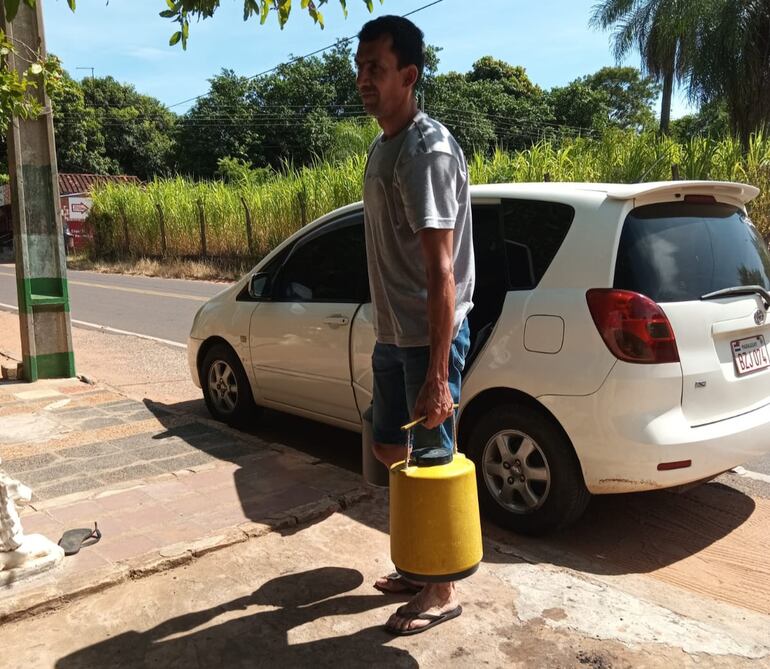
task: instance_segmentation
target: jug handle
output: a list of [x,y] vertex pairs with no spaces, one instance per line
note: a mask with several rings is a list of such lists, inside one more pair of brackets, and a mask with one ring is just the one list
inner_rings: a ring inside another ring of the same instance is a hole
[[[405,466],[410,467],[411,456],[413,449],[413,428],[425,421],[428,416],[423,416],[415,420],[402,426],[400,430],[407,432],[406,456],[405,461]],[[458,454],[457,429],[457,424],[455,412],[459,407],[459,404],[453,404],[452,420],[453,438],[453,453]]]

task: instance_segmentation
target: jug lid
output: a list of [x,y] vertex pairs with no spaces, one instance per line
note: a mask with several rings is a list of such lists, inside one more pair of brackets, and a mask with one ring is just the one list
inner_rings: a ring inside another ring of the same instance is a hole
[[453,452],[444,448],[421,448],[412,451],[412,461],[419,467],[429,467],[450,464],[453,459]]

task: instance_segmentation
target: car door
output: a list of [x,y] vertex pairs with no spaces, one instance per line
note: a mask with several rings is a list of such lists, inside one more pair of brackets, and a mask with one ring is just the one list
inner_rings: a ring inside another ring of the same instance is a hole
[[251,317],[250,344],[253,370],[265,404],[358,425],[359,417],[351,380],[350,355],[350,330],[356,313],[362,303],[368,301],[368,282],[362,212],[358,212],[330,222],[297,243],[271,282],[270,300],[261,302]]

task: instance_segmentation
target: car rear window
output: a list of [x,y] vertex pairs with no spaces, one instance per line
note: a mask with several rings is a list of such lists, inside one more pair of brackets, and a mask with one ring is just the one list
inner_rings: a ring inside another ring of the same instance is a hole
[[621,236],[615,278],[615,287],[641,293],[658,302],[669,302],[698,300],[702,295],[722,289],[746,285],[758,285],[770,290],[770,258],[765,244],[744,212],[732,205],[678,202],[649,205],[634,209],[627,217]]

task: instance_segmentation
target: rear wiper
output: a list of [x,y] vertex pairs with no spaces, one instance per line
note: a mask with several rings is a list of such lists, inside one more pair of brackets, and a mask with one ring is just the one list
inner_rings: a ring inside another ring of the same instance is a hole
[[754,285],[748,286],[740,286],[732,287],[712,292],[701,296],[700,300],[707,300],[730,296],[751,295],[757,295],[761,296],[765,310],[770,309],[770,291],[761,286]]

